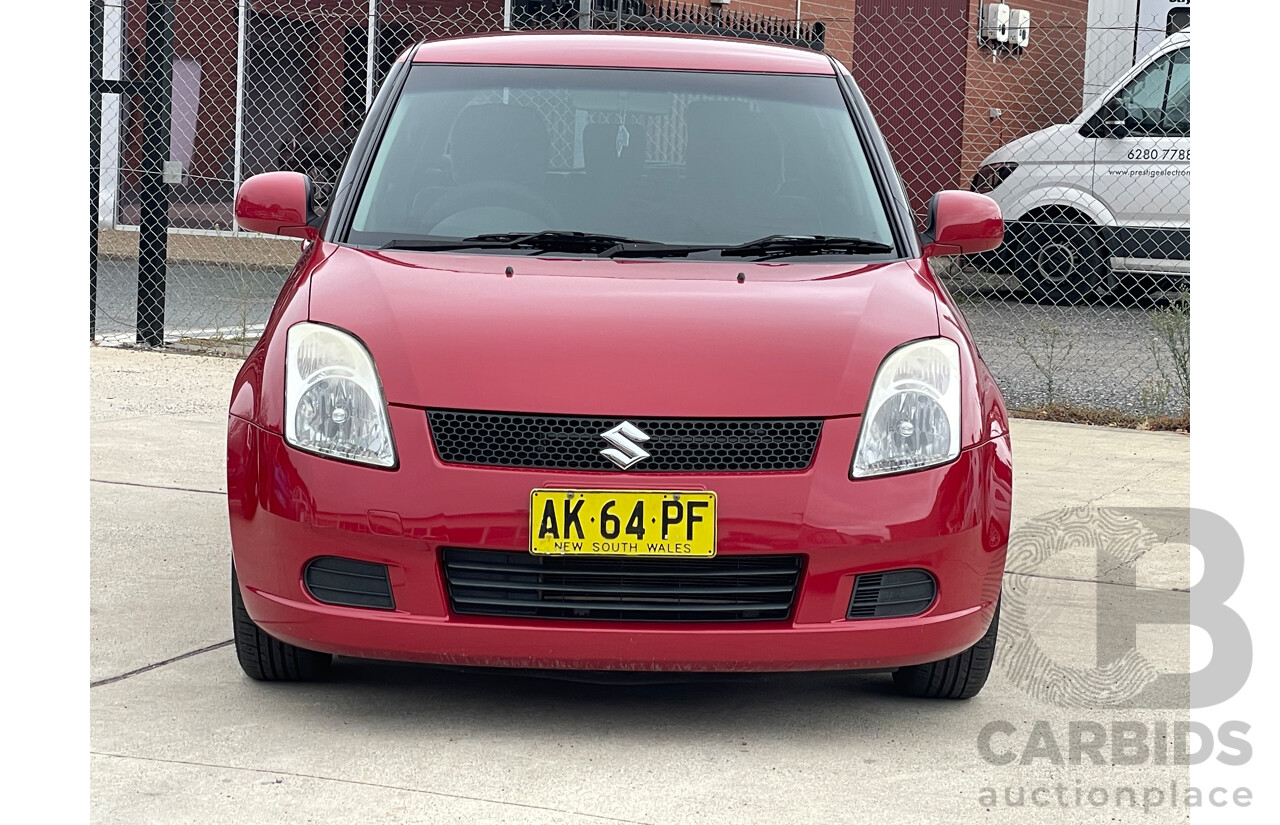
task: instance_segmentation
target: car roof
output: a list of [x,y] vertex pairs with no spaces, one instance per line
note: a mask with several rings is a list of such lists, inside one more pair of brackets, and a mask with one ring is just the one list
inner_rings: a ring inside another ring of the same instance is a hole
[[829,58],[819,52],[807,49],[731,38],[706,37],[667,33],[615,33],[595,31],[558,31],[554,32],[516,33],[501,32],[431,41],[418,45],[413,51],[413,62],[498,65],[673,69],[680,70],[833,75],[835,71]]

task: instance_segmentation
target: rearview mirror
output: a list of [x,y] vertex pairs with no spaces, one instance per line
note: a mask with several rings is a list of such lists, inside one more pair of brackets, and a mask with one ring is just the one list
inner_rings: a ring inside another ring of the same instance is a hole
[[278,171],[260,174],[250,178],[243,183],[236,195],[234,207],[236,221],[244,229],[252,232],[310,239],[318,238],[317,219],[313,209],[311,180],[305,175],[297,172]]
[[959,190],[947,190],[935,194],[930,205],[928,228],[922,236],[924,258],[984,252],[994,249],[1003,241],[1004,225],[1000,209],[996,202],[985,195]]

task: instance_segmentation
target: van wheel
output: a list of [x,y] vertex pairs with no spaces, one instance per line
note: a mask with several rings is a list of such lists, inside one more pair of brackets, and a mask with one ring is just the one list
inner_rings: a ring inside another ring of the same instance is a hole
[[274,639],[253,622],[244,605],[235,569],[233,564],[231,577],[232,613],[234,645],[241,668],[251,678],[261,681],[313,681],[328,675],[333,655],[303,649]]
[[908,696],[925,698],[968,699],[978,694],[987,680],[993,661],[998,630],[1000,608],[998,600],[995,611],[987,631],[981,639],[970,648],[946,659],[935,662],[900,668],[892,674],[898,691]]
[[1030,298],[1038,303],[1067,304],[1080,302],[1096,291],[1104,291],[1108,283],[1109,266],[1094,226],[1076,212],[1054,212],[1031,216],[1017,223],[1015,231],[1020,249],[1014,264],[1019,279]]

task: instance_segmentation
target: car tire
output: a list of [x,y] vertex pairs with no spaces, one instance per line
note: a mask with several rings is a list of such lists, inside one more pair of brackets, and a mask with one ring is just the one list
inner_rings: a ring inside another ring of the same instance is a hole
[[900,668],[893,675],[895,685],[900,693],[911,697],[953,699],[969,699],[978,694],[986,683],[993,661],[998,631],[1000,609],[998,600],[991,623],[982,638],[970,648],[958,654],[936,662]]
[[332,655],[303,649],[274,639],[253,622],[245,607],[235,569],[233,564],[231,580],[234,645],[240,666],[247,676],[260,681],[315,681],[327,675],[332,661]]
[[1095,227],[1077,215],[1048,215],[1016,222],[1014,229],[1018,248],[1013,265],[1020,281],[1030,298],[1038,304],[1073,304],[1081,302],[1096,292],[1105,290],[1109,282],[1109,265]]

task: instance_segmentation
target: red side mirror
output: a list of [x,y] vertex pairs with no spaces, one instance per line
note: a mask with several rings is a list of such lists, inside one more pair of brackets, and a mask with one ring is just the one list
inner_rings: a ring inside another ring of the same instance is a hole
[[318,237],[318,230],[308,223],[316,218],[312,208],[310,179],[298,172],[278,171],[256,175],[244,181],[236,195],[234,209],[236,221],[244,229],[254,232],[310,239]]
[[994,249],[1003,241],[1004,225],[1000,209],[995,201],[985,195],[959,190],[946,190],[936,194],[931,203],[929,213],[929,227],[922,238],[924,248],[923,257],[931,257],[982,252]]

